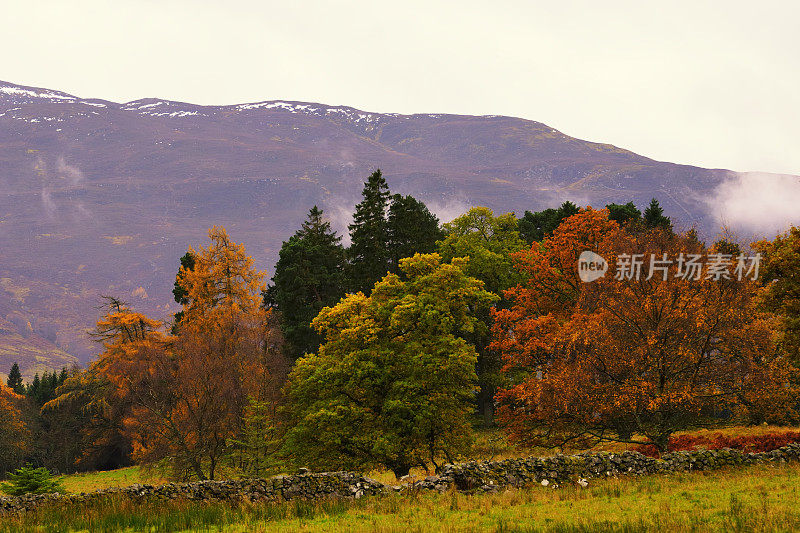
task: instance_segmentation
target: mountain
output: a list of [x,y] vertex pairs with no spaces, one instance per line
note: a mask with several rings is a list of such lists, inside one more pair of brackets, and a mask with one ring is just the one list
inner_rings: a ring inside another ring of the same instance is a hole
[[[52,367],[60,367],[70,355],[85,363],[97,350],[85,333],[99,316],[100,295],[115,295],[155,317],[167,317],[177,310],[170,293],[179,258],[189,246],[203,244],[208,227],[223,224],[237,242],[243,242],[260,267],[271,273],[281,242],[295,231],[312,205],[320,204],[342,231],[368,173],[381,167],[393,191],[417,196],[445,219],[460,213],[472,205],[486,205],[500,212],[534,210],[557,205],[565,199],[596,206],[632,200],[642,207],[655,196],[679,225],[712,229],[704,198],[734,173],[655,161],[615,146],[575,139],[539,122],[504,116],[369,113],[349,107],[286,101],[269,101],[237,105],[207,106],[150,98],[124,103],[78,97],[58,91],[0,82],[0,280],[0,345],[21,346],[35,336],[37,350],[52,353]],[[0,372],[5,372],[18,353],[0,348]],[[42,365],[41,355],[20,361],[23,366]]]

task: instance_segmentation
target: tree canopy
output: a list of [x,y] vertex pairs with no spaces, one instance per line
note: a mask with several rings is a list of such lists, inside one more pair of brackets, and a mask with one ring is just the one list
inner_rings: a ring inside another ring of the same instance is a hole
[[[786,387],[791,371],[785,359],[775,352],[773,341],[774,321],[756,307],[757,284],[747,278],[718,279],[679,277],[680,263],[662,264],[645,262],[638,279],[607,275],[591,283],[580,282],[576,268],[581,251],[594,251],[612,264],[638,253],[662,259],[665,254],[674,260],[694,254],[708,263],[709,253],[691,239],[658,230],[634,234],[624,231],[602,211],[587,210],[566,220],[542,245],[513,255],[527,281],[506,293],[513,306],[496,311],[494,348],[502,352],[516,383],[499,393],[500,417],[518,443],[557,445],[572,441],[618,440],[625,442],[652,442],[663,451],[671,433],[698,425],[721,411],[747,411],[765,416],[790,411],[792,391]],[[726,264],[733,273],[735,265]]]
[[276,267],[270,294],[280,312],[281,325],[287,344],[287,349],[292,358],[296,359],[305,354],[317,351],[321,339],[309,324],[323,307],[335,304],[345,293],[345,252],[340,242],[341,238],[335,233],[319,208],[314,206],[300,229],[282,245]]
[[386,465],[399,477],[408,474],[411,467],[434,464],[441,458],[452,459],[469,447],[470,424],[468,418],[471,410],[477,352],[461,336],[479,325],[472,311],[477,307],[490,305],[497,297],[483,289],[483,282],[464,274],[465,258],[443,264],[438,254],[417,255],[400,260],[400,268],[406,279],[391,273],[376,284],[370,296],[359,293],[349,295],[334,307],[325,307],[312,324],[326,338],[317,354],[311,354],[297,362],[287,386],[289,430],[286,449],[299,461],[323,468],[369,468]]

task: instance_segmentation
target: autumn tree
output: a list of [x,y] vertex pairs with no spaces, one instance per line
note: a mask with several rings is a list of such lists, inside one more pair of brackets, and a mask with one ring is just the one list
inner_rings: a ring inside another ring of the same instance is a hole
[[[446,262],[458,257],[469,257],[469,262],[463,267],[466,274],[483,281],[487,290],[501,297],[504,291],[522,280],[511,258],[511,254],[522,250],[525,246],[518,230],[517,221],[512,212],[495,216],[491,209],[484,207],[476,207],[444,225],[444,237],[439,243],[439,252]],[[466,338],[478,350],[477,372],[479,383],[479,392],[477,396],[477,406],[486,426],[492,425],[494,420],[494,397],[502,376],[501,372],[502,364],[499,354],[488,349],[490,319],[489,308],[478,310],[479,325],[472,330]],[[501,298],[500,305],[505,305]]]
[[[187,291],[182,281],[182,276],[181,272],[189,271],[194,269],[195,259],[191,253],[187,251],[180,259],[180,265],[172,290],[174,301],[183,307],[189,303]],[[177,334],[177,324],[179,324],[183,315],[183,311],[179,311],[174,315],[174,319],[172,327],[172,334]]]
[[753,247],[762,257],[761,280],[765,286],[762,301],[766,309],[779,315],[780,319],[780,346],[790,358],[796,367],[800,367],[800,227],[793,227],[770,242],[765,240],[754,243]]
[[452,263],[442,263],[439,254],[417,255],[399,261],[405,280],[396,274],[387,274],[366,297],[363,293],[350,294],[333,307],[325,307],[312,323],[325,339],[318,352],[298,360],[287,387],[289,428],[286,449],[299,463],[327,469],[367,469],[382,466],[391,469],[398,478],[408,474],[411,468],[435,466],[440,459],[452,460],[468,448],[470,433],[469,415],[474,391],[476,354],[474,347],[461,338],[479,326],[473,310],[490,304],[497,298],[483,289],[483,282],[464,274],[465,259],[454,259]]
[[323,307],[335,304],[345,293],[345,252],[340,242],[341,238],[332,230],[329,222],[324,218],[322,210],[314,206],[300,229],[282,245],[269,294],[280,312],[281,326],[286,340],[288,352],[294,360],[307,353],[317,352],[321,338],[311,327],[310,323]]
[[25,422],[21,407],[24,397],[16,393],[0,381],[0,474],[10,471],[19,466],[30,448],[30,431]]
[[164,335],[161,324],[128,310],[112,314],[100,322],[98,329],[109,336],[100,359],[100,370],[131,406],[130,416],[126,419],[125,428],[133,443],[134,459],[151,464],[167,459],[177,475],[212,480],[229,450],[229,440],[238,436],[248,398],[262,399],[276,385],[270,381],[269,365],[274,355],[281,351],[274,327],[269,321],[270,312],[262,308],[263,273],[257,271],[242,245],[232,242],[223,228],[214,226],[209,232],[211,243],[208,247],[189,251],[195,259],[192,269],[181,268],[179,278],[187,294],[176,336]]
[[[779,412],[790,409],[789,366],[773,346],[773,318],[759,311],[755,303],[758,289],[748,265],[740,265],[729,257],[710,254],[698,242],[660,228],[632,235],[607,218],[607,211],[587,210],[564,221],[547,240],[513,256],[527,281],[505,293],[513,306],[496,312],[493,347],[504,354],[506,369],[516,383],[499,392],[500,418],[514,440],[526,444],[562,445],[572,441],[585,443],[607,440],[635,443],[651,442],[664,451],[671,433],[704,424],[716,412]],[[578,259],[582,251],[593,251],[608,260],[611,271],[591,284],[579,281]]]
[[369,176],[362,192],[362,201],[356,205],[352,224],[349,225],[351,244],[348,250],[348,282],[350,290],[368,293],[374,283],[385,275],[389,269],[388,232],[388,223],[386,218],[390,195],[388,186],[379,169]]

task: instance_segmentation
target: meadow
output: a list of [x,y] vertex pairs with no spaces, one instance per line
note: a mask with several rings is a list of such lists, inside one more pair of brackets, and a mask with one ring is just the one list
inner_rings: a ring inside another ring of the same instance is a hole
[[[478,531],[790,531],[800,529],[800,464],[782,464],[656,476],[590,479],[585,489],[574,482],[556,489],[539,485],[493,494],[407,492],[351,501],[291,502],[276,504],[249,504],[166,502],[143,505],[113,499],[86,507],[53,507],[0,521],[0,532],[123,531]],[[159,474],[136,466],[117,470],[64,476],[67,491],[81,492],[136,483],[156,484],[165,481]],[[534,452],[511,447],[498,431],[479,431],[474,452],[476,457],[495,460]],[[796,429],[764,426],[694,431],[694,435],[720,433],[730,436],[763,435]],[[375,471],[368,475],[389,484],[395,481],[392,473]],[[624,451],[625,445],[606,445],[608,451]],[[543,456],[553,450],[536,450]]]
[[280,504],[232,505],[221,503],[200,504],[169,502],[139,506],[128,502],[111,500],[103,505],[86,508],[58,508],[44,509],[18,517],[5,517],[0,524],[0,532],[123,531],[364,531],[498,531],[790,531],[800,529],[800,500],[800,465],[788,464],[665,476],[631,477],[591,480],[586,488],[573,484],[556,488],[536,486],[494,494],[430,493],[407,493],[352,501],[290,502]]

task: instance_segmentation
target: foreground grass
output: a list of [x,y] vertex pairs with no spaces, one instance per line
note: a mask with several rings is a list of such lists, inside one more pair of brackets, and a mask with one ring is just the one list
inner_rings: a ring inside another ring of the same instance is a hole
[[287,531],[579,531],[790,531],[800,529],[800,465],[791,464],[649,477],[589,480],[589,488],[580,488],[574,482],[557,489],[534,486],[526,489],[488,495],[451,493],[442,494],[412,493],[351,501],[305,502],[233,506],[222,504],[159,503],[148,506],[138,506],[122,501],[111,501],[102,506],[43,510],[18,517],[4,517],[0,523],[0,532],[23,531]]

